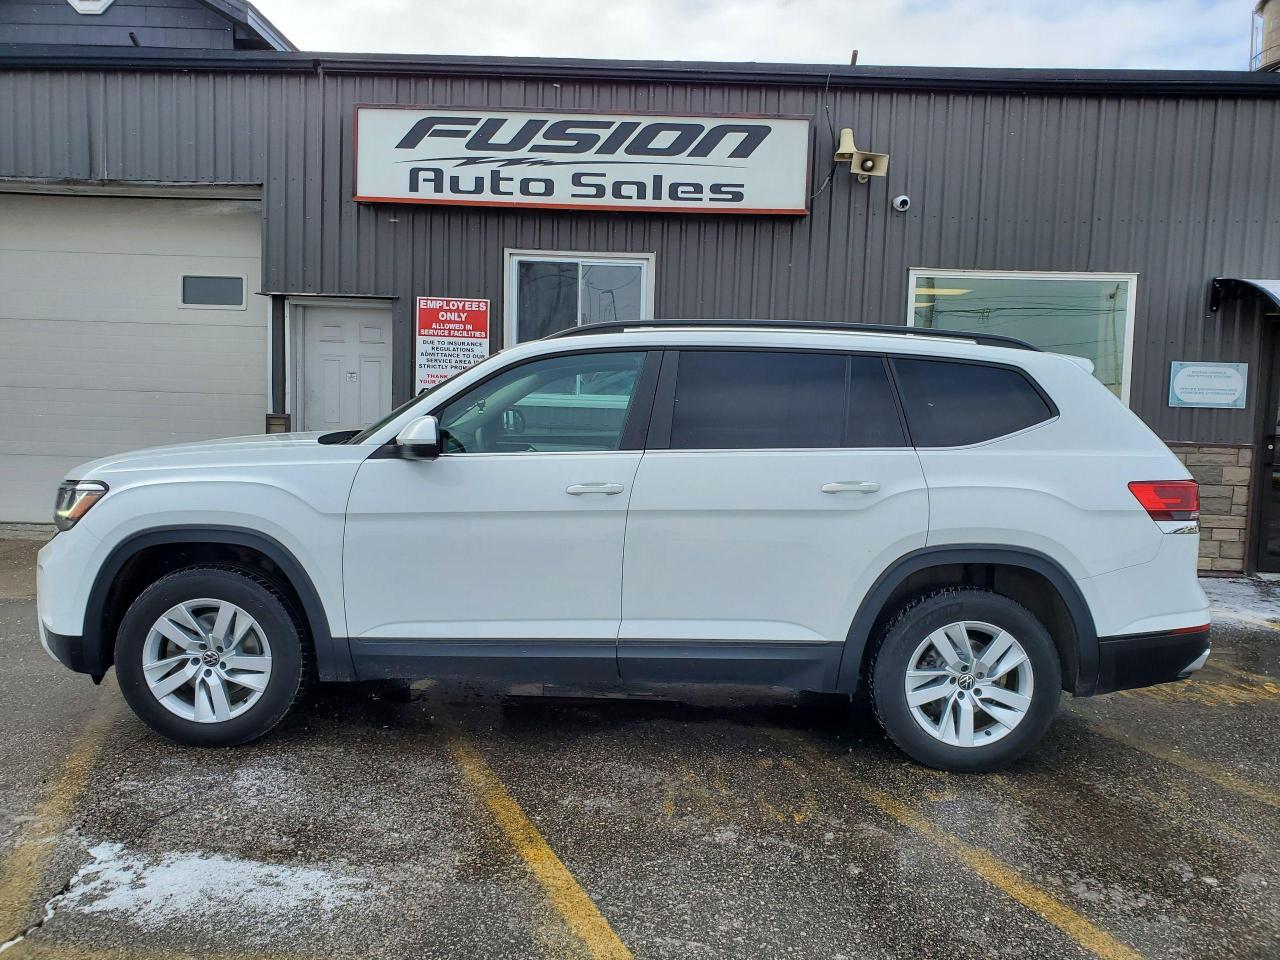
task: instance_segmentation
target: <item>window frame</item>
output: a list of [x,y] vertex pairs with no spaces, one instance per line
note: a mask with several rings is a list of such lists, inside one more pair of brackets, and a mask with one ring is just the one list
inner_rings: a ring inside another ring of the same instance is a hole
[[441,453],[440,457],[577,456],[591,456],[641,452],[646,449],[663,352],[662,348],[640,345],[629,347],[615,345],[544,353],[501,366],[456,394],[424,406],[417,414],[439,417],[446,407],[462,399],[495,378],[532,363],[570,357],[605,353],[626,354],[643,354],[644,358],[629,405],[617,448],[612,450],[568,451],[504,451],[457,453]]
[[[795,347],[779,345],[735,345],[725,344],[666,348],[663,352],[661,371],[658,375],[645,450],[682,454],[849,452],[884,453],[914,450],[905,411],[891,361],[893,354],[886,352],[815,347]],[[687,448],[672,449],[670,445],[674,414],[674,404],[680,354],[696,352],[796,353],[848,357],[867,357],[881,360],[902,436],[902,443],[893,446],[775,447]]]
[[641,320],[651,320],[654,316],[654,303],[656,254],[652,252],[615,252],[559,251],[509,248],[504,251],[505,258],[503,299],[504,313],[503,346],[509,347],[522,342],[518,336],[518,283],[517,274],[520,263],[530,261],[575,263],[579,268],[579,299],[578,326],[581,326],[581,268],[585,265],[638,265],[642,271],[642,287]]
[[1132,377],[1135,334],[1137,324],[1136,305],[1139,274],[1135,272],[1045,271],[1032,271],[911,267],[908,271],[905,311],[907,327],[915,327],[915,291],[920,277],[1035,281],[1076,280],[1107,282],[1124,282],[1128,283],[1125,309],[1127,319],[1121,365],[1121,401],[1127,406],[1131,406]]
[[[178,308],[185,310],[204,310],[243,311],[247,310],[250,293],[248,289],[248,279],[247,274],[237,273],[183,273],[178,275]],[[189,277],[224,279],[239,279],[241,283],[241,302],[235,305],[231,304],[209,304],[187,303],[183,299],[185,295],[185,280]]]

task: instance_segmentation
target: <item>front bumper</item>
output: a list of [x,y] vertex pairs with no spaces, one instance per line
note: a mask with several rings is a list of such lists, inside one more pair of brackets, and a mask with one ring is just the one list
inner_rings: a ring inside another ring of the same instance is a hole
[[51,657],[70,669],[82,673],[93,673],[85,661],[82,637],[59,634],[51,631],[37,618],[40,638],[43,648]]
[[1185,679],[1201,668],[1207,660],[1210,649],[1210,628],[1206,625],[1189,629],[1099,638],[1099,666],[1097,694],[1142,687]]
[[96,657],[90,658],[83,642],[85,605],[90,577],[87,572],[98,570],[97,553],[101,543],[79,525],[71,531],[57,534],[38,552],[36,564],[36,613],[37,627],[42,647],[54,659],[74,671],[100,677],[104,669]]

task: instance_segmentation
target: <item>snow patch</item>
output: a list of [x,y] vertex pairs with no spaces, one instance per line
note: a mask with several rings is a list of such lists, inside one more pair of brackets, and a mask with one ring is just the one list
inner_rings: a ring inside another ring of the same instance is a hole
[[87,914],[119,911],[136,925],[151,930],[221,914],[239,921],[277,917],[302,907],[325,913],[364,896],[365,882],[357,878],[339,876],[318,868],[271,864],[214,854],[174,853],[152,856],[128,851],[119,843],[102,842],[88,849],[91,860],[77,872],[60,907]]
[[1256,624],[1260,621],[1280,621],[1280,587],[1264,581],[1246,578],[1202,578],[1200,582],[1210,602],[1212,619],[1216,621],[1232,621]]

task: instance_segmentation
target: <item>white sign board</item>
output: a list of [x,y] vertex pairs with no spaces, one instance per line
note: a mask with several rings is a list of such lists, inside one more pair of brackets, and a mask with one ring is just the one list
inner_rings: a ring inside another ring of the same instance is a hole
[[489,354],[489,331],[490,301],[458,298],[418,297],[416,303],[416,392],[430,387],[486,358]]
[[356,107],[356,201],[703,213],[804,214],[808,212],[812,140],[810,118],[786,117],[644,115],[360,106]]
[[1240,409],[1246,406],[1247,379],[1247,364],[1228,362],[1193,362],[1173,361],[1171,367],[1169,397],[1169,407],[1180,407]]

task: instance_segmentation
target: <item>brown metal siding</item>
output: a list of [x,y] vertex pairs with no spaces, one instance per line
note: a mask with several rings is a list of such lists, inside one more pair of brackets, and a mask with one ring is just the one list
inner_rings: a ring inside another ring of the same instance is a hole
[[[264,183],[264,287],[273,292],[397,296],[397,398],[408,392],[413,295],[489,296],[501,317],[504,248],[655,252],[658,315],[788,317],[903,322],[909,268],[1138,272],[1133,406],[1165,439],[1248,443],[1262,375],[1258,353],[1263,311],[1250,304],[1206,319],[1207,286],[1214,275],[1280,277],[1280,99],[979,93],[877,90],[790,85],[361,75],[350,73],[242,73],[238,72],[0,71],[0,176],[108,180],[162,180]],[[845,168],[836,170],[807,217],[534,212],[352,203],[352,110],[358,102],[702,113],[809,114],[816,118],[814,189],[825,183],[833,146],[829,127],[852,126],[861,145],[893,155],[889,177],[860,186]],[[1250,410],[1194,411],[1167,408],[1168,363],[1176,358],[1249,361]],[[892,212],[888,200],[901,192],[913,197],[909,213]]]

